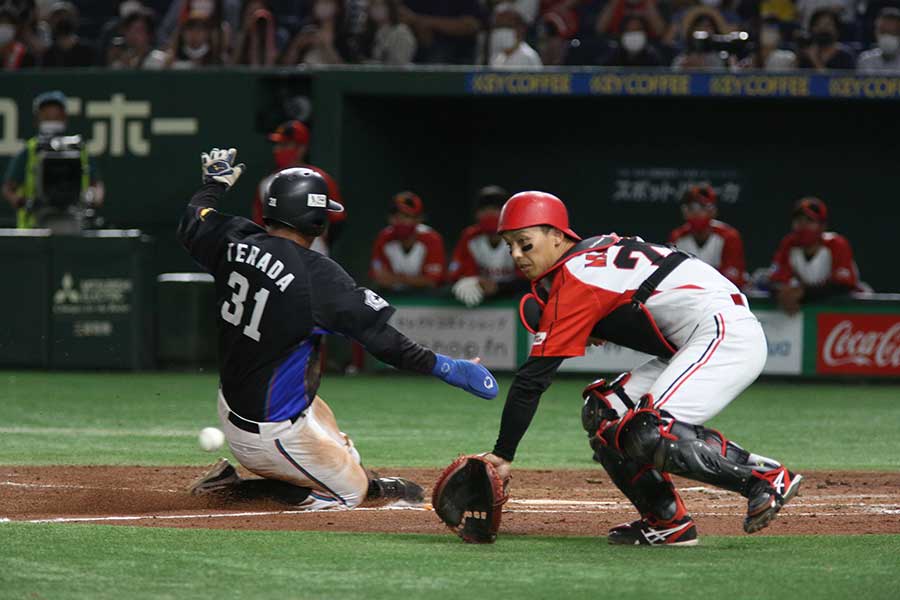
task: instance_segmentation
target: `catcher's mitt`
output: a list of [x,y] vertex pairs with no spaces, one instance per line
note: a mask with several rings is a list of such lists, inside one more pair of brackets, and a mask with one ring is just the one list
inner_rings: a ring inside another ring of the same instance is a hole
[[501,523],[502,508],[508,499],[503,483],[492,464],[485,460],[482,456],[471,455],[459,457],[442,472],[434,487],[432,501],[434,509],[441,520],[467,543],[494,543]]

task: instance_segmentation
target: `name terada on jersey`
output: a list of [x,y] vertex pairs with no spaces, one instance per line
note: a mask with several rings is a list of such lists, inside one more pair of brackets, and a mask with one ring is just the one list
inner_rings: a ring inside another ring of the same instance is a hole
[[279,278],[284,268],[282,261],[273,258],[269,252],[265,252],[260,256],[260,248],[251,244],[229,242],[226,254],[227,262],[238,262],[255,267],[272,279],[280,290],[284,292],[295,278],[294,274],[288,273]]

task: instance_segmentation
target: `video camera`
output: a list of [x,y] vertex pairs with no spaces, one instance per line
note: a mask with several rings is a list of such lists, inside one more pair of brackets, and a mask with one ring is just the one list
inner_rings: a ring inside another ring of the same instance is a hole
[[34,215],[38,226],[52,229],[58,233],[79,233],[94,216],[91,199],[84,191],[82,183],[84,174],[82,160],[83,142],[81,136],[40,135],[37,140],[36,156],[37,164],[34,195],[25,208]]
[[716,34],[711,34],[705,31],[695,31],[687,41],[687,48],[690,53],[710,53],[715,52],[732,56],[741,55],[744,51],[750,39],[749,33],[742,31],[738,31],[720,35]]

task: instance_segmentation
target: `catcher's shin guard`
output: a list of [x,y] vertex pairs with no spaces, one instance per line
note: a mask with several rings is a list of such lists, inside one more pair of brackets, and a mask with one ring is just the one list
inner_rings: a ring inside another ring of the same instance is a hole
[[686,515],[686,510],[668,475],[661,473],[650,465],[640,465],[635,461],[625,457],[614,449],[601,447],[596,450],[594,456],[602,465],[614,483],[637,509],[643,518],[650,518],[660,521],[668,521]]
[[414,482],[406,479],[393,477],[370,478],[366,500],[373,500],[402,501],[414,504],[420,504],[424,502],[424,492],[423,488]]
[[617,447],[628,457],[640,463],[652,465],[663,472],[675,474],[739,493],[748,499],[748,513],[744,525],[745,532],[752,533],[766,526],[774,519],[781,507],[795,495],[803,478],[768,459],[751,454],[715,430],[679,422],[668,415],[649,408],[642,408],[625,416],[617,425],[613,438]]

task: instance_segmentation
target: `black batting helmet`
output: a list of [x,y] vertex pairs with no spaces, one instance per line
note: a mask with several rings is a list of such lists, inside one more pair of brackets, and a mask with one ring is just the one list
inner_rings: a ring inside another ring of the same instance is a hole
[[309,168],[298,167],[285,169],[276,174],[270,183],[265,197],[262,201],[263,207],[263,217],[265,221],[273,221],[287,225],[306,235],[318,236],[323,233],[328,222],[328,212],[343,212],[343,206],[328,197],[328,183],[321,174]]

